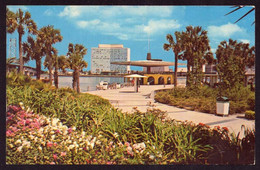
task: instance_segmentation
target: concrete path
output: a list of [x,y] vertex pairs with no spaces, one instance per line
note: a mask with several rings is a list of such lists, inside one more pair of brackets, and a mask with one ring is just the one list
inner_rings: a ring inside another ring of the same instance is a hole
[[241,125],[245,125],[247,127],[251,129],[255,128],[255,120],[249,120],[245,119],[243,114],[230,115],[226,117],[219,116],[211,114],[194,111],[187,110],[178,108],[173,106],[169,106],[164,104],[159,103],[155,103],[153,97],[153,91],[159,89],[166,89],[173,88],[173,85],[154,85],[150,86],[146,85],[142,85],[138,90],[138,93],[134,93],[134,87],[126,87],[119,89],[114,89],[95,91],[90,91],[87,93],[97,95],[109,100],[111,104],[125,112],[132,113],[133,111],[133,107],[137,107],[138,110],[145,112],[147,108],[152,107],[157,108],[164,111],[167,111],[167,115],[168,117],[176,120],[185,121],[185,120],[194,122],[195,123],[203,123],[208,125],[211,127],[217,126],[224,127],[228,127],[229,131],[237,133],[241,131]]

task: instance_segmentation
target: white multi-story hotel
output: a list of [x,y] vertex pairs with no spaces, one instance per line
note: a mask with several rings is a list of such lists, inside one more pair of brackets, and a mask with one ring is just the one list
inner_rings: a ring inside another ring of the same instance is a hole
[[128,48],[124,48],[123,45],[119,44],[99,44],[98,48],[91,48],[91,72],[100,74],[102,72],[111,72],[128,73],[126,72],[130,71],[130,67],[131,66],[109,64],[112,62],[119,61],[130,61],[130,49]]

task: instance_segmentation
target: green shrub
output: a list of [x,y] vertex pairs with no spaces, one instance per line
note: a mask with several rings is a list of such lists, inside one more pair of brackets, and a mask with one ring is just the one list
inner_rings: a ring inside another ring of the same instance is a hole
[[255,111],[253,111],[249,110],[245,112],[245,118],[249,119],[253,119],[254,121],[255,117]]
[[[219,94],[218,89],[214,89],[206,86],[202,86],[195,89],[180,88],[176,88],[166,91],[159,92],[155,96],[155,101],[191,110],[201,111],[202,112],[216,114],[216,99]],[[242,113],[248,110],[254,110],[255,104],[255,96],[254,92],[251,92],[249,88],[241,86],[237,86],[232,89],[220,92],[222,96],[227,96],[230,100],[230,109],[229,114]]]

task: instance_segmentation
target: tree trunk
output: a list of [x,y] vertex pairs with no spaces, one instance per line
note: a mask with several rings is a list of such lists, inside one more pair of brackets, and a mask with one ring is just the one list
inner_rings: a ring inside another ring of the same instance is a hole
[[49,56],[49,67],[48,65],[49,73],[49,82],[51,86],[52,84],[52,59],[50,53]]
[[79,71],[78,69],[76,73],[78,74],[76,74],[77,88],[77,92],[80,93],[80,89],[79,78]]
[[41,70],[41,59],[37,59],[36,62],[36,79],[39,80],[40,80]]
[[55,65],[54,78],[54,83],[56,88],[58,88],[58,70],[57,65]]
[[73,90],[77,91],[76,90],[76,70],[74,70],[73,75],[72,86]]
[[23,73],[23,63],[22,48],[22,36],[19,32],[19,60],[20,64],[19,71],[22,75]]
[[176,89],[177,85],[177,75],[178,61],[178,54],[177,53],[173,53],[175,54],[175,66],[174,79],[174,86]]
[[190,80],[189,82],[190,76],[190,64],[187,60],[187,69],[186,82],[186,86],[190,86]]

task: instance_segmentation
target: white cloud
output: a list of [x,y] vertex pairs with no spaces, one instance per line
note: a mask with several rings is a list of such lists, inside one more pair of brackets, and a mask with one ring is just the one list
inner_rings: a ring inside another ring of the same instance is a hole
[[239,39],[239,41],[243,42],[241,43],[246,43],[250,44],[250,40],[244,39]]
[[77,21],[77,23],[76,23],[79,28],[86,29],[93,31],[101,31],[103,33],[108,33],[115,32],[119,30],[120,30],[120,25],[118,23],[108,22],[102,22],[98,19],[96,19],[94,20],[87,21],[81,20],[82,21]]
[[149,21],[147,26],[144,27],[144,32],[151,34],[155,34],[159,32],[162,32],[166,30],[175,29],[180,28],[181,25],[175,20],[170,20],[163,19],[159,20],[151,20]]
[[50,16],[54,14],[54,12],[50,9],[48,9],[44,11],[44,15]]
[[9,5],[6,7],[10,8],[8,9],[14,12],[16,12],[19,8],[23,10],[23,11],[27,11],[28,9],[28,7],[24,6],[19,6]]
[[63,17],[66,16],[70,18],[72,18],[80,16],[82,11],[83,11],[81,6],[66,6],[62,12],[58,14],[60,15],[59,16]]
[[149,17],[147,16],[156,17],[168,17],[172,14],[172,10],[175,8],[171,6],[66,6],[63,11],[59,13],[59,16],[62,17],[74,18],[81,17],[88,17],[89,15],[93,15],[101,18],[116,17],[126,17],[130,15],[132,16],[136,16]]
[[101,32],[101,34],[114,36],[122,40],[132,39],[133,40],[147,39],[148,32],[152,36],[158,34],[165,34],[165,31],[178,28],[181,26],[176,20],[167,18],[167,17],[171,16],[174,7],[170,6],[66,6],[63,11],[58,14],[58,15],[67,19],[77,24],[75,24],[78,28],[83,29],[94,32]]
[[219,26],[209,26],[208,29],[209,36],[214,37],[223,37],[228,38],[236,33],[240,33],[243,32],[243,29],[238,26],[238,25],[230,23],[227,24]]

